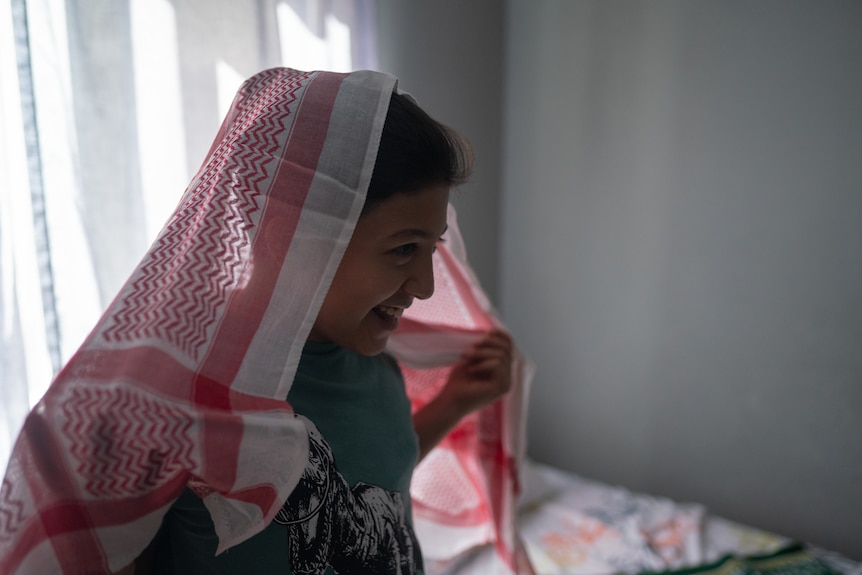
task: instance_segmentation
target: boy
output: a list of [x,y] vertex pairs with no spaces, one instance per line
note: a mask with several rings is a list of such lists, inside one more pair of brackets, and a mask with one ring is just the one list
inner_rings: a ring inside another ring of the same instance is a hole
[[206,160],[165,229],[79,351],[64,368],[21,432],[0,497],[8,509],[36,510],[36,514],[16,513],[0,537],[0,573],[93,573],[119,571],[149,546],[157,567],[178,572],[417,573],[423,566],[411,525],[409,482],[414,464],[466,414],[504,394],[511,384],[511,341],[502,331],[491,331],[458,366],[437,398],[412,416],[397,365],[384,351],[405,307],[433,293],[432,253],[445,230],[449,189],[469,174],[469,151],[461,139],[426,116],[409,98],[395,94],[395,79],[368,71],[349,75],[276,69],[260,73],[243,84]]

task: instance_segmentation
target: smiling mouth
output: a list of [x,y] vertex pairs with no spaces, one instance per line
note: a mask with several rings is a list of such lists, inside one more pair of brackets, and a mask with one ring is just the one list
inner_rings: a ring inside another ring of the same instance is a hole
[[383,306],[378,306],[374,308],[377,313],[387,318],[397,321],[402,315],[404,311],[404,308],[397,307]]

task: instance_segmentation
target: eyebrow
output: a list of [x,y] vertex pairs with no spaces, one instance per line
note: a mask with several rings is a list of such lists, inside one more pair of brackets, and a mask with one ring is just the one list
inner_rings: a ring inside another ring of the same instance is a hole
[[390,239],[417,238],[430,240],[432,239],[436,241],[439,237],[445,234],[448,229],[448,224],[446,226],[439,236],[435,234],[431,234],[424,230],[416,228],[410,228],[399,231],[389,236]]

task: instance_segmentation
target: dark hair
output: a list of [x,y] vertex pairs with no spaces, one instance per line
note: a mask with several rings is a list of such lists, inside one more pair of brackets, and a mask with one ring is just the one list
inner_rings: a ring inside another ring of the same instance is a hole
[[392,194],[416,192],[428,186],[440,184],[451,186],[462,184],[468,179],[472,170],[472,149],[464,137],[433,119],[409,97],[402,94],[393,93],[384,125],[376,161],[362,214],[366,214]]

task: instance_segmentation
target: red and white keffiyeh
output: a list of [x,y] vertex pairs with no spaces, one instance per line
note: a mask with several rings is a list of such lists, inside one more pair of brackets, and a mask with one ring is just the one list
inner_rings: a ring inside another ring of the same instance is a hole
[[[307,336],[359,216],[369,184],[395,78],[377,72],[333,73],[279,69],[263,71],[243,84],[204,163],[160,235],[85,341],[28,417],[15,446],[0,492],[0,574],[91,574],[115,572],[133,561],[153,538],[166,511],[187,484],[205,498],[223,550],[260,532],[279,510],[304,470],[308,450],[306,429],[285,401]],[[472,530],[475,544],[493,542],[505,563],[515,565],[514,495],[522,443],[522,384],[516,384],[515,394],[467,420],[442,447],[445,456],[429,456],[429,466],[417,469],[416,518],[450,530],[453,526]],[[445,379],[445,369],[420,372],[408,366],[435,366],[496,321],[463,256],[450,246],[438,250],[436,295],[405,319],[392,346],[403,362],[414,402]],[[472,489],[425,480],[440,468],[459,471]],[[433,496],[452,492],[456,507],[435,507]],[[462,314],[452,313],[452,304],[465,307]],[[522,359],[517,372],[526,375]]]
[[[513,382],[512,391],[502,399],[466,417],[415,469],[411,487],[414,523],[426,560],[445,566],[479,548],[493,546],[497,553],[484,553],[479,561],[473,560],[472,566],[483,573],[528,575],[534,572],[518,537],[516,520],[519,473],[525,451],[525,420],[527,394],[534,370],[532,363],[516,349],[512,365]],[[426,404],[438,393],[461,354],[492,328],[504,327],[470,267],[454,210],[450,205],[447,231],[434,256],[435,294],[430,300],[417,301],[406,311],[395,334],[390,338],[389,350],[401,364],[414,411]]]

